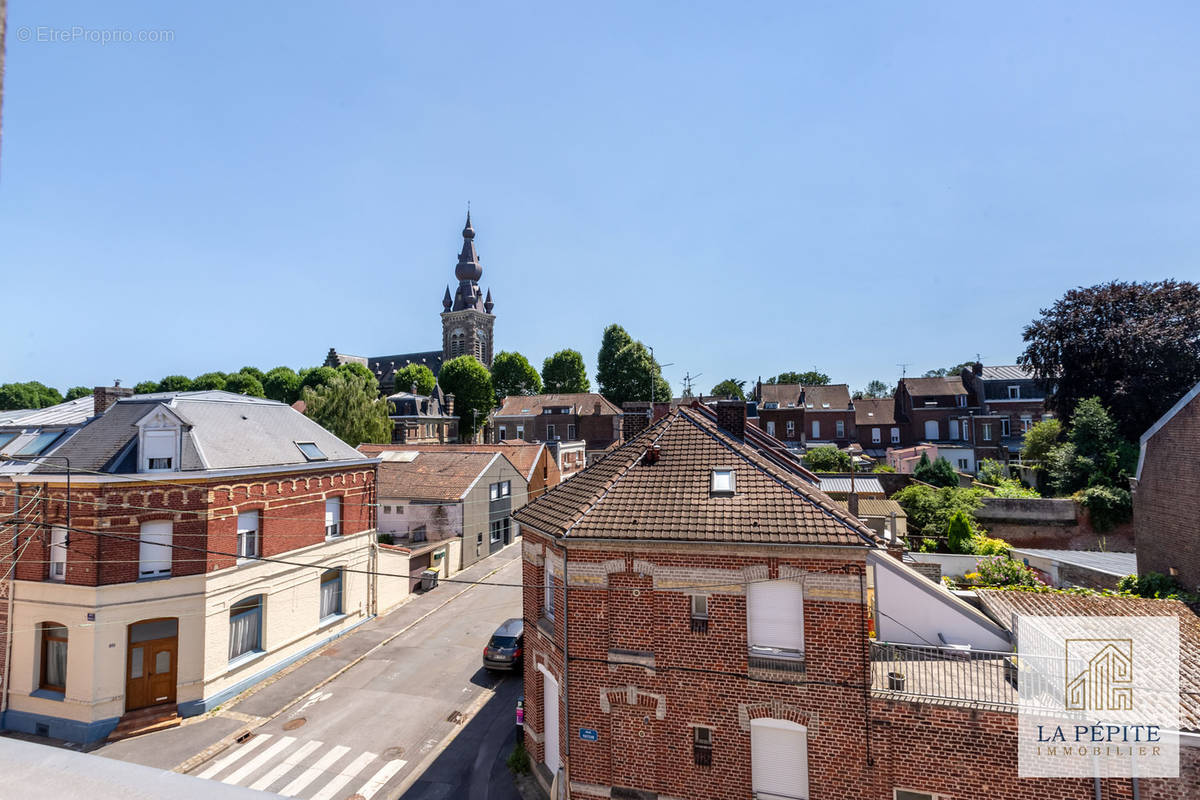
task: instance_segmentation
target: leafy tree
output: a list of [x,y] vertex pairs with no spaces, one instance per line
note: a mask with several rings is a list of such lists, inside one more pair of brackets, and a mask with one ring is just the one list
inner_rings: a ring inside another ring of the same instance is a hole
[[859,393],[861,397],[870,398],[884,398],[892,396],[892,389],[888,384],[880,380],[876,379],[869,382],[866,387]]
[[1045,465],[1053,488],[1057,494],[1066,495],[1089,486],[1121,486],[1133,470],[1136,459],[1136,448],[1120,436],[1116,423],[1097,397],[1082,399],[1072,414],[1066,442],[1053,448],[1047,456]]
[[436,378],[430,368],[422,364],[409,364],[394,372],[393,387],[393,392],[411,392],[414,384],[416,385],[416,395],[428,395],[432,394],[437,384]]
[[328,366],[314,367],[300,369],[299,375],[302,395],[305,388],[315,388],[329,383],[339,374],[336,369]]
[[491,373],[496,405],[505,397],[512,395],[529,395],[540,394],[542,390],[542,380],[538,373],[522,353],[503,351],[494,356]]
[[386,399],[379,397],[377,388],[360,375],[349,372],[335,372],[326,383],[302,389],[302,398],[306,405],[305,414],[354,448],[365,442],[391,442],[393,424],[388,415],[389,409]]
[[171,375],[162,379],[158,384],[157,391],[164,392],[173,392],[188,391],[194,388],[193,381],[184,375]]
[[261,383],[265,377],[265,373],[259,368],[252,366],[245,366],[238,371],[241,374],[251,375]]
[[240,372],[228,376],[224,389],[229,392],[255,397],[266,397],[264,388],[260,380],[248,373]]
[[1129,491],[1120,487],[1093,486],[1080,493],[1080,504],[1087,509],[1092,526],[1098,532],[1107,532],[1118,525],[1129,521],[1132,517],[1132,497]]
[[741,400],[745,400],[744,388],[746,381],[729,378],[715,385],[711,391],[711,395],[719,397],[729,397]]
[[84,386],[76,386],[68,389],[64,397],[64,402],[73,400],[92,395],[94,390]]
[[798,384],[809,386],[829,385],[830,381],[830,376],[815,369],[803,372],[787,371],[766,380],[766,384]]
[[832,446],[819,446],[808,450],[803,459],[806,466],[814,472],[846,472],[851,470],[851,459],[848,454]]
[[1200,286],[1193,282],[1165,281],[1137,283],[1115,281],[1069,291],[1023,330],[1026,349],[1017,362],[1028,367],[1051,390],[1047,403],[1065,418],[1084,398],[1097,397],[1109,408],[1123,437],[1135,440],[1189,388],[1200,381]]
[[973,532],[970,520],[966,513],[960,509],[953,514],[946,531],[948,549],[953,553],[972,553],[972,546]]
[[1062,434],[1062,425],[1059,419],[1053,418],[1040,421],[1031,426],[1024,436],[1021,456],[1024,462],[1037,464],[1042,462],[1046,459],[1053,447],[1057,445]]
[[9,383],[0,385],[0,410],[33,409],[45,408],[63,402],[63,396],[55,389],[36,381],[21,383]]
[[348,362],[338,366],[335,370],[344,375],[352,375],[364,381],[369,385],[373,385],[376,392],[378,393],[379,389],[378,379],[367,366],[357,362]]
[[159,391],[159,384],[155,381],[143,381],[136,384],[134,388],[135,394],[147,394]]
[[582,355],[577,350],[563,349],[544,360],[541,375],[545,391],[551,393],[579,393],[591,391]]
[[262,380],[263,389],[266,397],[290,405],[299,399],[301,388],[300,377],[292,368],[285,366],[279,366],[267,371]]
[[652,391],[654,400],[666,402],[671,399],[670,385],[661,377],[661,367],[651,356],[648,349],[642,342],[633,340],[621,326],[613,324],[605,330],[599,355],[597,377],[601,393],[619,407],[628,400],[645,400]]
[[443,392],[455,395],[454,409],[459,417],[460,440],[473,441],[476,431],[486,422],[488,414],[493,407],[495,397],[490,374],[486,368],[472,356],[464,355],[443,363],[438,380]]
[[224,390],[228,376],[224,373],[220,372],[211,372],[197,376],[192,382],[191,390]]
[[927,454],[923,452],[913,472],[914,478],[937,487],[954,487],[959,485],[958,474],[952,465],[943,457],[939,457],[931,463]]
[[978,481],[984,484],[996,486],[1002,481],[1010,478],[1009,471],[1006,465],[995,459],[983,459],[979,463],[976,475]]
[[988,494],[986,490],[979,488],[940,488],[919,484],[910,484],[892,496],[906,512],[910,536],[933,538],[944,536],[952,520],[959,511],[964,512],[971,526],[973,535],[982,535],[983,531],[978,526],[974,518],[975,511],[982,506],[983,498]]
[[968,361],[949,368],[939,368],[926,371],[922,377],[950,377],[959,375],[964,368],[973,366],[974,361]]

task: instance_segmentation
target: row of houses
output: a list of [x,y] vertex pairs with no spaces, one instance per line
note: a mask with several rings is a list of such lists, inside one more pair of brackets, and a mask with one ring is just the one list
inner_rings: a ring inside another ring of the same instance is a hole
[[6,729],[88,743],[131,728],[166,724],[213,708],[406,598],[428,569],[450,576],[517,539],[511,513],[558,482],[557,467],[544,445],[474,446],[393,444],[352,448],[289,405],[214,390],[138,395],[122,387],[100,387],[90,396],[41,411],[0,416],[0,632],[0,724]]
[[[625,416],[625,444],[514,514],[523,531],[523,613],[526,633],[524,738],[537,774],[552,796],[650,798],[864,798],[902,800],[965,798],[1182,798],[1200,796],[1200,624],[1180,601],[1013,591],[979,591],[966,599],[913,569],[889,541],[829,497],[782,443],[755,426],[743,401],[678,407],[651,421],[644,415]],[[1177,619],[1180,633],[1180,777],[1102,777],[1087,760],[1076,777],[1018,779],[1018,622],[1025,617],[1155,617]]]

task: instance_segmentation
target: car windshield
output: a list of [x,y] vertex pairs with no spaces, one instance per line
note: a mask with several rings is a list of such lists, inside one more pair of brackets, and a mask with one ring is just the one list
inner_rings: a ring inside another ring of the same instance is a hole
[[510,648],[515,647],[517,642],[516,637],[504,636],[493,636],[489,645],[494,648]]

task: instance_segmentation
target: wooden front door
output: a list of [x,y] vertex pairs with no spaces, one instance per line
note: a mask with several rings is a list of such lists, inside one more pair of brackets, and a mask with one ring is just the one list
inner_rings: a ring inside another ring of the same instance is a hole
[[[127,662],[126,712],[149,706],[176,702],[178,640],[174,630],[175,620],[141,623],[131,626]],[[169,630],[173,635],[156,638],[142,638],[147,634],[165,632]]]

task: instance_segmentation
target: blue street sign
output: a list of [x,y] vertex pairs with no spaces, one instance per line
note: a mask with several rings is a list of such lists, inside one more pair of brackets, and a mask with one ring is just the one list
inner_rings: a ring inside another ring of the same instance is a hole
[[589,728],[579,728],[579,737],[581,740],[593,742],[598,741],[598,730]]

